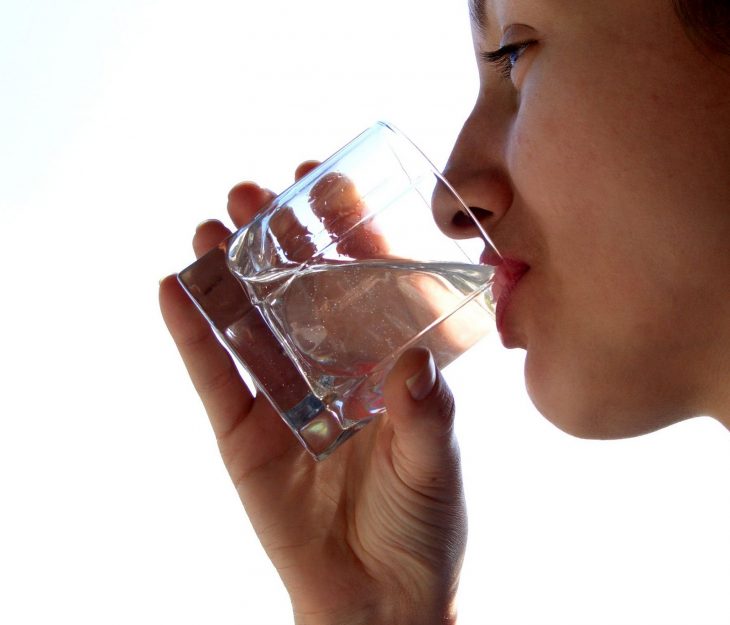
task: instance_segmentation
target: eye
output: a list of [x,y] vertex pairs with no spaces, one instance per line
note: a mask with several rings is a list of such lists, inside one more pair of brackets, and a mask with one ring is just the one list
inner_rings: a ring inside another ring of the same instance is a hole
[[492,52],[482,52],[480,55],[483,60],[488,63],[495,66],[498,72],[507,80],[511,79],[514,66],[527,49],[529,47],[537,41],[530,39],[529,41],[507,44]]

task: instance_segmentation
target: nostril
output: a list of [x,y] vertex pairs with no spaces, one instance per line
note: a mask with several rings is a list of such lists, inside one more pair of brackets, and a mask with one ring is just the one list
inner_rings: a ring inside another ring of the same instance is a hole
[[[473,224],[471,217],[462,211],[458,211],[452,218],[452,225],[458,228],[462,228],[472,226]],[[480,222],[492,215],[492,212],[482,208],[470,206],[469,208],[476,220]]]

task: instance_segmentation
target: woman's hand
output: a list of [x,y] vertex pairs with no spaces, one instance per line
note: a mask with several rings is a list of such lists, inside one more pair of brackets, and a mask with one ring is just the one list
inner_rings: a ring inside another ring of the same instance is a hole
[[[251,396],[229,356],[172,275],[160,284],[160,302],[163,316],[208,413],[224,461],[255,530],[289,592],[297,625],[404,624],[450,623],[455,621],[454,600],[466,537],[466,517],[457,444],[453,432],[453,398],[427,351],[411,350],[401,357],[386,379],[384,391],[387,414],[374,421],[322,462],[315,463],[262,395]],[[248,222],[274,195],[250,182],[236,186],[229,195],[228,213],[237,229]],[[220,222],[208,221],[198,227],[192,243],[198,258],[231,233]],[[317,164],[309,161],[296,169],[297,180]]]

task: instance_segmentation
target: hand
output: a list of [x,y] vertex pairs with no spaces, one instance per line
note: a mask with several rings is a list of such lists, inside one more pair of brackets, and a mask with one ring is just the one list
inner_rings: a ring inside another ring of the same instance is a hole
[[[387,414],[370,424],[320,464],[313,461],[261,394],[252,397],[224,348],[219,343],[204,320],[171,275],[160,284],[160,302],[163,316],[210,418],[225,463],[254,528],[290,594],[296,622],[300,625],[365,623],[372,624],[445,623],[454,622],[454,599],[466,538],[466,521],[457,444],[453,432],[453,402],[449,389],[425,350],[412,350],[402,355],[388,376],[384,389]],[[249,182],[234,187],[229,196],[229,213],[236,228],[246,224],[273,195]],[[192,242],[198,257],[230,234],[222,224],[212,221],[200,226]],[[303,176],[314,164],[306,163],[298,168],[296,178]]]

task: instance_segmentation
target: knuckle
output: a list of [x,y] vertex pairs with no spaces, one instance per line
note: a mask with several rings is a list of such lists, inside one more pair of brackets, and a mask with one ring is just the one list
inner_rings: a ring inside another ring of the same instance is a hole
[[200,379],[196,385],[197,392],[202,396],[206,396],[215,394],[225,389],[229,386],[233,378],[234,369],[231,365],[222,370]]

